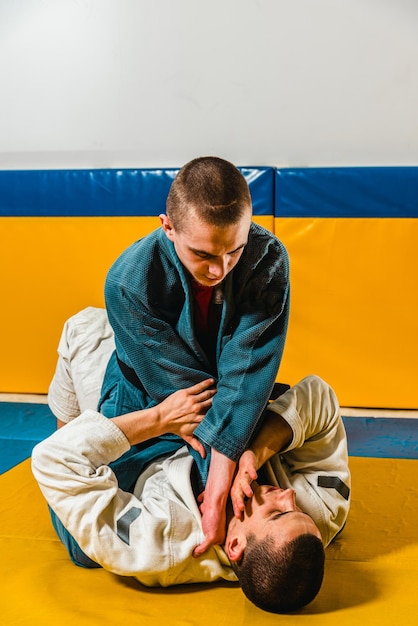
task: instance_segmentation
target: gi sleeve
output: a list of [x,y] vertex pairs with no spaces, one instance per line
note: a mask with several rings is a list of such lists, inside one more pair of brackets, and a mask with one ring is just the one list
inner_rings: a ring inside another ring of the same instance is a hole
[[195,435],[231,459],[237,461],[247,445],[266,406],[280,366],[284,348],[288,323],[290,294],[287,253],[281,243],[275,240],[264,253],[265,259],[260,252],[261,258],[248,274],[244,285],[237,289],[235,313],[232,317],[221,339],[222,343],[218,364],[218,374],[217,393],[213,400],[212,407],[195,431]]
[[302,509],[313,517],[321,532],[325,546],[329,543],[345,524],[349,509],[351,480],[348,462],[347,439],[336,396],[332,388],[317,376],[309,376],[293,387],[275,401],[269,405],[269,410],[278,413],[286,420],[293,430],[293,440],[287,449],[271,459],[270,465],[282,486],[283,480],[288,480],[287,484],[295,489],[298,504]]
[[[148,526],[154,522],[146,512],[142,503],[132,494],[119,489],[116,477],[108,464],[130,449],[129,443],[122,431],[110,420],[93,411],[88,410],[35,447],[32,456],[32,471],[46,500],[66,528],[89,557],[106,569],[120,575],[133,575],[149,567],[147,545],[154,530]],[[165,523],[163,518],[159,523]]]

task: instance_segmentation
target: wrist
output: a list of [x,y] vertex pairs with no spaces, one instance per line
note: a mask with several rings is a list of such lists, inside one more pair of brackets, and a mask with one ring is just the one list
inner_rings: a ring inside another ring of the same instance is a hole
[[220,504],[225,504],[227,500],[229,492],[232,482],[236,467],[236,463],[212,447],[212,453],[207,482],[206,485],[205,492],[210,494],[210,498],[212,502],[216,502]]
[[150,427],[153,432],[152,437],[158,437],[163,435],[168,432],[168,424],[164,413],[161,409],[161,404],[157,404],[144,410],[147,412],[147,416],[149,420]]
[[143,410],[133,412],[110,419],[117,425],[127,438],[131,446],[141,443],[147,440],[164,434],[160,411],[158,407],[156,406]]
[[254,454],[258,469],[275,454],[279,453],[285,449],[291,444],[293,437],[293,430],[285,420],[278,414],[272,411],[267,410],[265,416],[264,420],[259,433],[249,448]]

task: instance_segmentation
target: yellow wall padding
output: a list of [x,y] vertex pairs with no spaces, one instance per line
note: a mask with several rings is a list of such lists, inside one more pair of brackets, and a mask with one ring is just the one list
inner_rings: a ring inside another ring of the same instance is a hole
[[87,305],[104,306],[103,289],[106,272],[116,257],[129,245],[141,236],[159,226],[159,218],[135,217],[18,217],[0,219],[0,244],[3,303],[0,313],[1,352],[0,391],[22,393],[46,393],[55,368],[58,342],[65,320]]
[[314,601],[298,614],[277,616],[253,607],[235,584],[183,586],[161,590],[143,588],[132,579],[118,577],[100,569],[86,570],[73,565],[52,529],[46,505],[30,472],[30,462],[26,461],[0,477],[0,566],[2,573],[2,595],[1,610],[2,624],[25,626],[114,626],[118,624],[145,624],[149,626],[212,626],[216,624],[220,626],[348,626],[369,624],[373,626],[415,626],[418,613],[418,549],[417,538],[418,516],[415,487],[418,480],[418,462],[413,460],[350,458],[353,483],[353,499],[347,524],[342,534],[327,550],[326,574],[322,588]]
[[283,381],[293,384],[306,374],[315,373],[326,379],[335,389],[342,405],[351,406],[398,408],[418,408],[417,361],[418,333],[418,291],[417,286],[418,264],[418,219],[276,218],[275,232],[287,247],[291,261],[291,313],[289,330],[280,377]]
[[[288,337],[278,380],[292,384],[308,373],[315,373],[325,378],[335,389],[342,405],[390,408],[418,408],[418,387],[416,383],[416,348],[418,344],[418,291],[416,287],[418,270],[418,219],[310,218],[278,218],[257,216],[254,220],[275,232],[288,248],[291,264],[291,313]],[[63,324],[68,317],[87,306],[103,306],[103,288],[106,272],[116,257],[132,242],[159,226],[158,217],[0,217],[0,264],[3,304],[0,310],[0,340],[2,355],[0,363],[0,392],[31,393],[46,393],[56,362],[56,351]]]
[[[0,269],[2,280],[2,305],[0,309],[0,392],[27,393],[46,393],[55,368],[58,342],[65,319],[87,306],[104,306],[103,291],[105,276],[112,263],[121,252],[137,239],[149,233],[160,225],[158,217],[9,217],[0,219]],[[274,221],[273,216],[257,216],[254,221],[273,231]]]

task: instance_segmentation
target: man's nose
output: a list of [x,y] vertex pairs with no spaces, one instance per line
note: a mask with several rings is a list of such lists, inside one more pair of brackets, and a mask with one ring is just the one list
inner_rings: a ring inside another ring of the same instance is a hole
[[227,271],[227,261],[226,257],[220,257],[215,260],[212,260],[210,264],[209,269],[211,275],[217,278],[221,278],[226,275]]
[[296,503],[295,496],[295,492],[293,489],[289,488],[281,492],[280,496],[283,503],[284,501],[288,507],[294,507]]

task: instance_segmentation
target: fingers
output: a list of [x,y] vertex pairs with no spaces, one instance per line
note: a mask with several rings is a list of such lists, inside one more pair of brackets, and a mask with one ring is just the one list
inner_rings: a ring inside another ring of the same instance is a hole
[[189,388],[177,392],[180,400],[184,409],[184,413],[199,414],[203,414],[204,415],[211,406],[213,397],[216,393],[217,389],[213,386],[215,381],[212,379],[207,379]]
[[206,456],[206,451],[202,443],[195,437],[191,436],[192,437],[184,437],[185,440],[204,460]]
[[233,509],[234,517],[238,519],[240,519],[242,514],[245,509],[244,500],[240,498],[236,500],[233,500]]
[[199,404],[201,408],[207,408],[211,406],[212,404],[212,399],[216,393],[217,392],[215,388],[210,388],[212,389],[207,389],[199,393],[194,395],[195,401]]
[[192,430],[204,419],[205,412],[199,411],[197,407],[195,410],[191,410],[190,412],[186,414],[185,421],[187,418],[187,423],[191,424]]
[[200,402],[210,401],[217,392],[217,390],[213,388],[206,390],[196,395],[196,400]]
[[251,461],[251,454],[247,452],[243,454],[240,463],[241,466],[234,480],[230,493],[235,517],[240,518],[245,508],[245,498],[251,498],[254,492],[251,486],[253,481],[257,480],[257,473]]
[[193,558],[197,558],[204,554],[212,545],[214,545],[210,539],[205,538],[205,539],[202,543],[195,547],[193,551]]
[[194,548],[192,555],[196,558],[202,555],[209,550],[212,546],[217,545],[222,545],[224,538],[219,535],[207,534],[204,539],[203,542]]
[[195,558],[200,556],[204,554],[211,547],[215,545],[222,545],[225,540],[225,532],[221,532],[217,531],[215,532],[211,531],[206,533],[205,537],[202,543],[195,547],[192,554]]
[[[189,392],[195,395],[197,395],[210,389],[215,384],[215,380],[212,378],[208,379],[206,379],[200,382],[189,388]],[[212,394],[213,396],[215,392],[216,394],[216,389],[214,389]]]
[[216,389],[212,388],[199,392],[198,394],[194,394],[189,398],[193,400],[193,407],[192,412],[202,415],[206,414],[207,410],[212,406],[212,401],[213,397],[216,393]]
[[241,486],[236,486],[234,485],[231,491],[231,497],[234,515],[235,517],[240,518],[242,513],[245,509],[245,498],[251,498],[253,495],[253,491],[251,487],[248,483],[245,483]]
[[208,398],[208,399],[198,402],[196,409],[198,414],[205,414],[207,411],[212,405],[212,397]]
[[197,438],[193,437],[192,436],[191,445],[196,452],[200,455],[202,459],[205,459],[206,455],[206,451],[203,445]]

